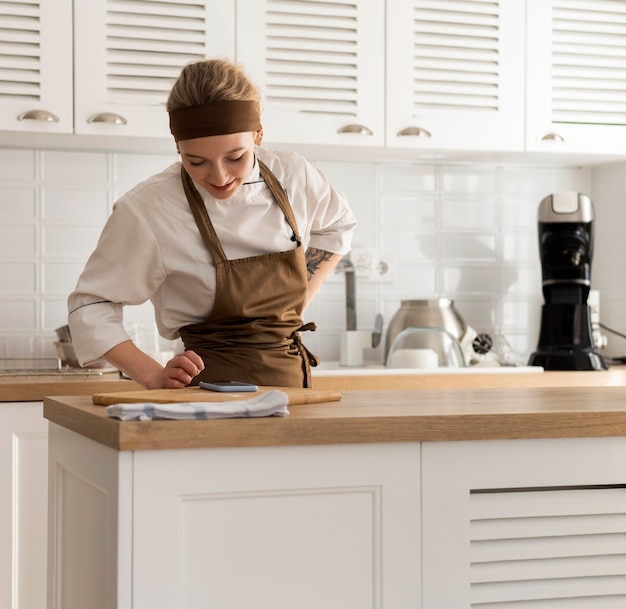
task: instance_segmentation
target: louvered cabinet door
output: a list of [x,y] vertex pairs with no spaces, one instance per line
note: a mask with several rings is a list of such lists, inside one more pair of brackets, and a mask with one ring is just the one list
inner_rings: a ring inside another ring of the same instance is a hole
[[207,0],[201,3],[190,0],[75,0],[75,133],[171,138],[165,104],[172,84],[185,64],[208,57],[234,57],[234,0]]
[[422,450],[423,609],[602,609],[626,607],[626,438],[563,439],[425,443]]
[[0,130],[11,131],[62,133],[72,133],[72,0],[48,0],[41,2],[34,0],[0,0],[0,28],[2,32],[0,39]]
[[504,0],[481,2],[474,0],[387,0],[387,146],[393,147],[425,149],[522,151],[524,144],[524,2]]
[[262,91],[265,140],[269,143],[336,144],[359,146],[384,145],[384,2],[368,0],[237,0],[237,58]]
[[626,153],[626,3],[622,0],[528,0],[527,149],[545,151],[620,154]]

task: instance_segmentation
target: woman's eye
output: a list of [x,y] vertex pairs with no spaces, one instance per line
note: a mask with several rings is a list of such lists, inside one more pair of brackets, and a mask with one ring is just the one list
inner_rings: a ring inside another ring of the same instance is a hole
[[243,154],[236,158],[232,158],[228,160],[232,162],[237,162],[242,160],[244,156],[244,154]]
[[189,161],[190,165],[196,167],[194,166],[199,166],[203,164],[203,161],[199,161],[193,162],[195,161]]

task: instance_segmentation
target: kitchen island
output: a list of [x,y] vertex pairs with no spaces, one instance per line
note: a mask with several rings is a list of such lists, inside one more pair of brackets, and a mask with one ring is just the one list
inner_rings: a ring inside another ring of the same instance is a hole
[[626,606],[626,567],[619,557],[626,553],[622,522],[626,519],[626,388],[616,387],[540,388],[344,392],[340,402],[291,406],[287,418],[122,422],[106,417],[104,407],[92,405],[89,397],[46,398],[43,412],[50,422],[50,482],[49,609],[100,608],[290,608],[465,609],[485,603],[500,607],[558,606],[549,603],[586,602],[591,607]]
[[0,607],[46,609],[45,585],[46,575],[48,424],[43,415],[43,396],[58,395],[89,395],[96,392],[141,389],[137,383],[123,379],[116,372],[99,374],[65,374],[0,376],[0,541]]

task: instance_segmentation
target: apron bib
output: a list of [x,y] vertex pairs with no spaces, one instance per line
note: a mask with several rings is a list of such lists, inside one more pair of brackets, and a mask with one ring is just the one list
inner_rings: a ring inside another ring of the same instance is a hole
[[209,317],[204,321],[180,328],[180,334],[186,349],[195,351],[204,360],[205,368],[192,382],[238,380],[266,386],[311,387],[310,365],[317,366],[318,360],[302,344],[299,331],[316,329],[313,323],[303,326],[301,317],[307,284],[307,276],[305,255],[293,212],[285,192],[273,173],[257,158],[261,175],[284,214],[298,244],[296,249],[232,260],[227,259],[200,195],[185,169],[181,166],[181,177],[186,196],[201,235],[216,268],[215,302]]

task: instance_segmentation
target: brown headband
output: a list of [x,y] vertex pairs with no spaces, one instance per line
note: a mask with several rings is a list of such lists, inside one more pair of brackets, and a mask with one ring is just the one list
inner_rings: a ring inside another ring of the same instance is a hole
[[259,106],[258,101],[247,101],[233,100],[216,102],[202,105],[180,108],[170,112],[170,130],[176,141],[198,138],[202,137],[261,130]]

